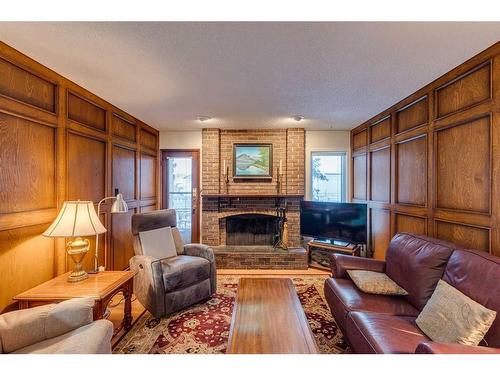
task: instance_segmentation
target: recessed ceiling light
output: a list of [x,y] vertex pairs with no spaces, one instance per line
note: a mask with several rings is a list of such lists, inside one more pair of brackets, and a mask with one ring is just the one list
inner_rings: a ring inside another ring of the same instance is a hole
[[197,117],[200,122],[204,122],[209,120],[212,118],[209,116],[199,116]]
[[295,115],[292,117],[295,121],[299,122],[304,119],[304,116],[300,115]]

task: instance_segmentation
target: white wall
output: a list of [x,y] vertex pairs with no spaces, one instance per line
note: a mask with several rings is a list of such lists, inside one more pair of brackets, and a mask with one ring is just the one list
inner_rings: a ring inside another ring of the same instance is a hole
[[160,149],[200,149],[200,155],[201,157],[202,138],[202,134],[201,130],[195,130],[193,131],[161,131],[159,141]]
[[311,152],[316,151],[342,151],[347,153],[347,165],[346,163],[347,174],[346,178],[347,184],[347,200],[350,200],[351,194],[351,190],[350,165],[351,161],[350,148],[350,131],[306,131],[305,162],[306,163],[305,168],[305,199],[310,201],[312,197],[311,190]]

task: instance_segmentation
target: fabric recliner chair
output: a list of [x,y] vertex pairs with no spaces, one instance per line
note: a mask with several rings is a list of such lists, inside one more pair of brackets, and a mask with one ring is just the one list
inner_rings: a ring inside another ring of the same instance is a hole
[[54,304],[43,305],[27,309],[14,311],[0,315],[0,353],[21,354],[111,354],[111,341],[113,334],[113,324],[107,320],[101,320],[93,321],[93,314],[94,298],[77,298]]
[[[145,213],[133,214],[132,219],[132,232],[134,240],[133,244],[135,255],[130,261],[130,269],[137,272],[134,278],[134,292],[141,304],[157,319],[209,298],[216,292],[216,267],[213,249],[203,244],[184,244],[180,233],[176,225],[176,213],[174,209],[165,209]],[[176,249],[177,256],[170,258],[158,259],[144,254],[138,233],[171,226]]]

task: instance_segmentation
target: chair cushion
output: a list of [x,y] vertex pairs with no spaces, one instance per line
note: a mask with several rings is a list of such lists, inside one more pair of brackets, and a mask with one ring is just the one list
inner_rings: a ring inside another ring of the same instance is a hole
[[391,279],[383,272],[376,272],[364,270],[347,270],[348,274],[356,286],[363,292],[372,294],[389,295],[408,295],[408,293]]
[[139,232],[142,232],[165,227],[176,227],[176,213],[175,209],[164,209],[162,210],[158,210],[147,212],[134,214],[132,215],[131,224],[132,233],[134,236],[139,234]]
[[184,243],[182,237],[178,228],[176,227],[172,227],[172,234],[174,241],[176,249],[177,255],[181,255],[184,254]]
[[176,257],[160,260],[163,273],[163,279],[166,293],[168,292],[186,287],[204,280],[210,278],[210,262],[204,258],[192,256],[181,255]]
[[157,259],[176,257],[177,253],[171,227],[164,227],[146,231],[139,232],[139,236],[143,255],[151,256]]
[[325,296],[336,321],[342,330],[344,330],[348,313],[355,310],[374,312],[395,315],[404,315],[416,317],[420,312],[415,308],[402,297],[396,296],[368,294],[363,292],[357,288],[351,280],[347,279],[336,279],[330,278],[325,281]]
[[484,339],[488,346],[498,348],[500,348],[500,298],[493,296],[500,296],[500,258],[493,256],[481,251],[473,250],[460,250],[454,252],[450,258],[445,270],[443,280],[470,298],[489,309],[497,312],[496,318]]
[[407,233],[400,233],[393,237],[389,246],[386,257],[386,274],[395,282],[409,293],[405,298],[415,307],[420,311],[431,296],[438,282],[443,275],[446,264],[453,250],[457,249],[457,245],[425,236],[421,236]]
[[478,345],[484,337],[486,333],[491,326],[496,316],[496,311],[490,310],[471,299],[444,281],[440,280],[433,294],[422,311],[416,319],[416,324],[424,333],[434,341],[446,343],[456,343],[468,345]]
[[421,330],[416,326],[414,317],[361,312],[353,312],[348,315],[346,335],[349,342],[355,352],[365,354],[382,353],[389,354],[414,353],[417,346],[424,341],[429,340]]

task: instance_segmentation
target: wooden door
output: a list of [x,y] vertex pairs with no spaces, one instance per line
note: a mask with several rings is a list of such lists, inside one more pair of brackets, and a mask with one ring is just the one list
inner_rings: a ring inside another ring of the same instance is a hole
[[177,225],[185,243],[196,243],[200,242],[200,201],[199,150],[162,150],[162,208],[172,208],[176,209],[177,217]]

